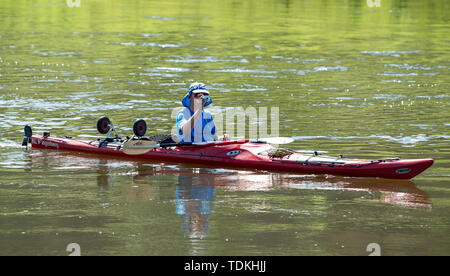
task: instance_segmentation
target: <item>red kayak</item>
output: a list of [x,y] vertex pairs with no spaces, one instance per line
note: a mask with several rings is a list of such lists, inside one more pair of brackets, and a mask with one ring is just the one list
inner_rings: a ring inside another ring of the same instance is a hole
[[415,159],[405,160],[397,158],[376,160],[356,159],[349,159],[342,156],[338,157],[328,157],[317,154],[304,154],[292,151],[282,154],[271,154],[277,150],[270,144],[246,140],[219,142],[197,145],[171,145],[150,149],[145,154],[131,155],[124,153],[123,145],[131,139],[111,139],[106,143],[100,140],[88,141],[80,140],[69,137],[59,137],[35,135],[29,134],[28,139],[33,148],[67,151],[96,154],[115,157],[123,157],[160,162],[199,164],[218,167],[241,169],[253,169],[294,173],[301,174],[325,174],[355,177],[376,177],[394,179],[411,179],[430,167],[434,163],[433,159]]

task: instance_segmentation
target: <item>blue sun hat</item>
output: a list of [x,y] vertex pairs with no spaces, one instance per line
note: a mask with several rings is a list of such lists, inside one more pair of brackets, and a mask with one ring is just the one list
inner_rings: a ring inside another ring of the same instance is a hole
[[[192,93],[205,93],[209,95],[209,90],[208,92],[204,83],[195,82],[190,85],[188,92],[184,97],[182,100],[182,102],[183,106],[188,107],[190,107],[190,101],[189,97],[190,97]],[[211,104],[212,103],[212,99],[210,98],[205,104],[204,106],[207,106]]]

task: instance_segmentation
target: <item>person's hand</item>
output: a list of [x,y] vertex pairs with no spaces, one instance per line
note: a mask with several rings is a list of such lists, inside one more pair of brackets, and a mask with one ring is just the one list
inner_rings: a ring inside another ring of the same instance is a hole
[[221,140],[224,141],[230,141],[231,140],[228,134],[224,134],[222,138],[221,136]]
[[198,110],[202,110],[205,102],[201,97],[195,97],[194,100],[194,112]]

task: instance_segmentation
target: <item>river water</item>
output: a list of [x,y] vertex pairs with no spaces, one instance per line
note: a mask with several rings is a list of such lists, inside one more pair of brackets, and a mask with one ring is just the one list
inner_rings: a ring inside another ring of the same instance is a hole
[[[68,255],[67,244],[78,243],[82,255],[369,255],[367,245],[377,242],[383,255],[448,255],[450,251],[450,94],[449,1],[363,1],[291,1],[287,0],[237,1],[123,1],[2,0],[0,7],[0,255]],[[105,115],[112,119],[120,135],[131,135],[133,121],[141,117],[148,122],[149,134],[170,132],[174,124],[173,109],[177,108],[190,83],[199,80],[206,84],[214,101],[211,110],[218,112],[233,107],[279,109],[279,136],[292,137],[296,141],[286,146],[294,150],[322,152],[327,155],[371,158],[392,157],[436,159],[434,166],[411,181],[402,181],[272,173],[133,161],[61,152],[25,149],[21,147],[24,124],[31,124],[35,133],[50,131],[52,135],[67,135],[90,139],[99,138],[95,125],[98,117]]]

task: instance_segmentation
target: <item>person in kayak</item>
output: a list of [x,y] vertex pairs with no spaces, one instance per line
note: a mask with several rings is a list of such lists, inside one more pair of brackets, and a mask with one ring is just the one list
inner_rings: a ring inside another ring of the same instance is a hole
[[[178,139],[182,142],[210,142],[219,140],[216,127],[211,113],[204,108],[212,103],[209,91],[206,88],[205,84],[197,82],[191,84],[187,93],[182,100],[182,103],[185,108],[178,113],[176,121],[178,133]],[[221,140],[227,139],[226,135]]]

